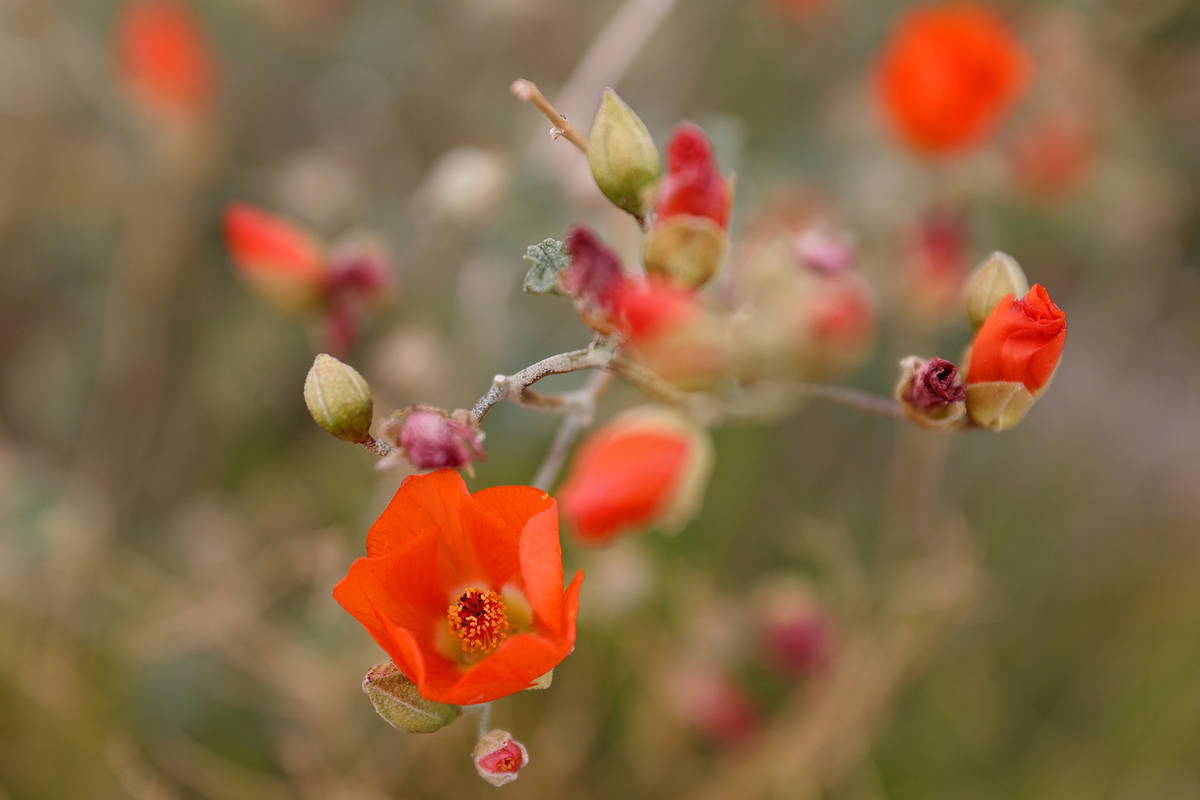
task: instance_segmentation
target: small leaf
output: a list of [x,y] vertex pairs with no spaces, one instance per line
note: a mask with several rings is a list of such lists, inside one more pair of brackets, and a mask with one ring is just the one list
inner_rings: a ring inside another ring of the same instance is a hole
[[570,265],[570,259],[562,242],[548,237],[538,244],[527,247],[524,259],[533,265],[525,277],[523,287],[525,292],[541,294],[561,294],[558,285],[559,275]]

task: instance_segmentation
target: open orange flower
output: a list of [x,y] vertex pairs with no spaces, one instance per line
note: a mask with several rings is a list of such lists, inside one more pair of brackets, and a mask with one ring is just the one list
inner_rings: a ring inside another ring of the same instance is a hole
[[492,487],[470,495],[457,471],[446,469],[406,479],[367,536],[367,557],[358,559],[334,590],[334,598],[359,621],[427,700],[458,705],[483,703],[527,689],[568,655],[574,646],[580,571],[564,592],[556,501],[537,488],[521,486]]
[[915,149],[931,153],[946,153],[966,147],[988,136],[1028,83],[1031,70],[1028,57],[1000,18],[985,6],[971,2],[955,2],[916,9],[901,20],[887,46],[877,70],[877,81],[883,108],[902,137]]
[[582,540],[589,544],[605,544],[623,533],[659,526],[669,530],[681,527],[696,511],[712,465],[711,446],[706,435],[678,417],[661,409],[639,408],[625,413],[590,436],[583,444],[572,465],[568,479],[560,491],[564,517]]
[[132,0],[123,9],[118,23],[116,49],[119,66],[126,83],[148,106],[167,114],[199,115],[205,112],[210,104],[214,81],[213,57],[202,31],[187,5],[175,0]]

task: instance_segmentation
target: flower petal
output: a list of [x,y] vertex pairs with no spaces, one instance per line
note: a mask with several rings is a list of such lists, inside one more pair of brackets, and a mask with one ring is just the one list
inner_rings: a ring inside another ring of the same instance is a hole
[[545,492],[528,486],[504,486],[482,490],[474,495],[475,500],[502,519],[507,527],[520,532],[519,551],[520,572],[526,597],[538,618],[555,634],[560,630],[560,623],[563,582],[561,549],[558,532],[557,502]]

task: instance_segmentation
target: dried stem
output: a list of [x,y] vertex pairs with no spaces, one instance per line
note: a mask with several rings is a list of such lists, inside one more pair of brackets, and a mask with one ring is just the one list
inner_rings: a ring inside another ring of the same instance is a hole
[[473,405],[471,412],[476,421],[482,421],[491,408],[503,399],[510,399],[517,403],[528,402],[531,397],[544,397],[529,392],[529,387],[548,375],[568,373],[585,369],[607,368],[612,352],[595,346],[554,355],[537,362],[511,375],[496,375],[489,390]]
[[517,79],[511,86],[511,92],[517,99],[523,102],[529,102],[536,106],[554,125],[551,132],[553,138],[564,137],[577,147],[586,155],[588,150],[587,138],[560,112],[552,105],[531,81],[524,79]]

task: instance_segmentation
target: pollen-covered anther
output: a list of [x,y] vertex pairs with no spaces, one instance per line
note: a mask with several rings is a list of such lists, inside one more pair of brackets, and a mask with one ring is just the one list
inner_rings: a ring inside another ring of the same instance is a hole
[[499,645],[508,635],[510,625],[508,620],[506,607],[498,592],[469,587],[449,607],[447,613],[449,629],[457,637],[464,652],[471,653],[478,651],[489,652]]

